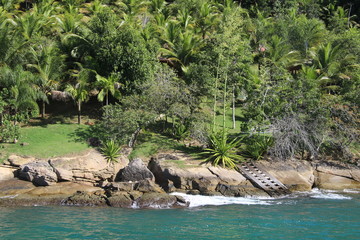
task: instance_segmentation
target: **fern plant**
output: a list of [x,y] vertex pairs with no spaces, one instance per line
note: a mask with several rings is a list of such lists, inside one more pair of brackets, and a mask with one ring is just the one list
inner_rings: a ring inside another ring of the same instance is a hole
[[239,146],[242,139],[235,138],[229,142],[228,136],[224,131],[221,135],[211,134],[209,138],[210,144],[209,148],[205,149],[201,154],[207,156],[205,162],[209,162],[216,166],[220,165],[223,167],[227,167],[232,169],[237,168],[236,164],[244,160],[243,157],[237,154],[237,149]]
[[121,149],[121,147],[114,142],[116,141],[111,140],[109,141],[107,141],[100,149],[102,153],[108,162],[109,163],[114,162],[118,162],[117,159],[120,155],[119,152]]

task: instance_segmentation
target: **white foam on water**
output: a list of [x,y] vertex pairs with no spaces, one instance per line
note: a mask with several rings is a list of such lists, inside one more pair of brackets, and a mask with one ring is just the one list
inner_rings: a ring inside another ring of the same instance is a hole
[[171,193],[171,195],[175,195],[183,197],[184,199],[190,203],[189,207],[195,207],[211,205],[213,206],[226,205],[234,204],[247,205],[270,205],[271,203],[265,201],[260,199],[246,198],[240,197],[236,197],[214,196],[192,195],[181,193],[173,192],[175,193]]
[[324,199],[352,199],[351,197],[342,195],[334,192],[338,192],[337,191],[329,190],[320,190],[316,188],[315,188],[309,193],[309,197],[313,198]]
[[5,199],[9,198],[12,199],[18,196],[18,194],[14,195],[1,196],[0,199]]
[[360,193],[360,190],[350,189],[344,189],[343,191],[346,193],[356,193],[354,194],[359,193]]

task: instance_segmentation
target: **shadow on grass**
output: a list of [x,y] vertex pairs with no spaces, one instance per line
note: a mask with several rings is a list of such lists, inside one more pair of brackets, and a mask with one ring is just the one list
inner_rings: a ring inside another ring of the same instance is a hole
[[76,129],[73,133],[68,134],[69,138],[70,138],[75,142],[85,142],[90,146],[94,147],[98,147],[100,145],[100,141],[102,134],[102,132],[98,126],[94,125],[93,126],[85,127],[80,127]]
[[27,126],[36,127],[41,127],[45,128],[49,125],[60,124],[74,124],[67,118],[69,117],[61,116],[57,116],[55,117],[43,119],[41,118],[35,118],[28,122],[27,125]]

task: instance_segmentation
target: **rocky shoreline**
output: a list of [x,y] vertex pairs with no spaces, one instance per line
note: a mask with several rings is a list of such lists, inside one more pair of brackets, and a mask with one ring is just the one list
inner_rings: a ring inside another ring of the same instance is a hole
[[[109,164],[100,153],[93,149],[83,154],[49,159],[38,159],[13,155],[0,167],[0,206],[66,205],[71,206],[106,206],[126,208],[162,208],[185,207],[189,205],[181,196],[169,195],[169,193],[176,192],[214,196],[249,197],[268,197],[267,193],[255,186],[241,174],[237,171],[199,164],[200,162],[183,153],[177,152],[159,154],[155,157],[144,161],[140,159],[128,160],[128,150],[124,150],[118,162]],[[284,184],[292,191],[309,191],[313,188],[332,190],[360,189],[360,170],[358,166],[337,162],[311,162],[298,160],[278,162],[274,161],[258,161],[257,165],[265,169]]]

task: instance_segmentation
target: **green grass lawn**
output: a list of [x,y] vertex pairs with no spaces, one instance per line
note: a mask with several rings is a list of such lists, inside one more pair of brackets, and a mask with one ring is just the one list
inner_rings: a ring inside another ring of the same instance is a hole
[[183,145],[175,140],[159,134],[148,132],[144,132],[140,134],[136,144],[134,148],[129,157],[131,159],[138,158],[146,158],[151,156],[159,152],[160,151],[164,151],[172,149],[180,149],[184,146]]
[[[4,161],[10,154],[15,154],[28,156],[32,156],[40,158],[46,158],[64,155],[83,151],[89,148],[86,142],[78,137],[77,136],[76,131],[89,127],[85,125],[78,126],[77,124],[48,124],[42,126],[26,127],[20,128],[21,136],[17,144],[4,143],[0,144],[0,162]],[[27,143],[30,145],[21,146],[21,143]]]
[[[232,109],[230,108],[229,107],[226,111],[225,122],[225,126],[229,133],[240,133],[240,126],[242,123],[240,120],[243,116],[240,106],[235,109],[235,129],[233,129],[232,113]],[[223,124],[223,120],[222,109],[219,109],[218,107],[218,113],[215,119],[216,128],[219,130],[222,129]]]

